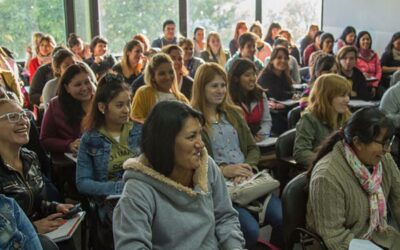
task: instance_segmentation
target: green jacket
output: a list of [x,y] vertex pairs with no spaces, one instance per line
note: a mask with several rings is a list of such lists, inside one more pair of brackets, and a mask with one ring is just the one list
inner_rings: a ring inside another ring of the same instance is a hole
[[302,166],[307,167],[311,164],[315,154],[314,150],[319,146],[321,142],[331,134],[334,131],[324,123],[322,122],[310,112],[305,112],[299,121],[296,126],[296,135],[295,139],[293,152],[295,161]]
[[[238,126],[237,131],[239,139],[240,148],[245,157],[245,162],[251,166],[256,169],[259,161],[260,155],[260,151],[254,140],[249,128],[248,127],[246,122],[239,114],[234,111],[226,111],[232,114],[235,118],[237,122]],[[202,135],[203,142],[204,142],[209,155],[213,158],[213,153],[212,149],[211,140],[206,130],[203,130]]]

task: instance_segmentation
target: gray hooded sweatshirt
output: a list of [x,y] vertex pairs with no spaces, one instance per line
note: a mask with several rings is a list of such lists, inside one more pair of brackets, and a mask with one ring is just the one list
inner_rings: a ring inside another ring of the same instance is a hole
[[194,188],[189,188],[180,184],[152,169],[144,155],[127,160],[124,164],[126,171],[124,175],[125,187],[122,195],[114,211],[113,218],[113,227],[115,248],[119,250],[150,249],[180,249],[185,250],[196,249],[243,249],[244,239],[241,231],[237,212],[233,209],[224,180],[216,164],[204,149],[201,158],[201,166],[196,170],[193,178]]

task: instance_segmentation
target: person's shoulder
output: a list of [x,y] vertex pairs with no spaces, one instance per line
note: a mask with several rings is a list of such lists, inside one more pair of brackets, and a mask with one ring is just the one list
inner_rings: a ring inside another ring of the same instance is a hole
[[22,147],[20,152],[21,156],[22,159],[25,160],[29,160],[27,161],[34,163],[32,162],[37,162],[37,163],[39,162],[37,154],[35,152],[28,149],[24,147]]

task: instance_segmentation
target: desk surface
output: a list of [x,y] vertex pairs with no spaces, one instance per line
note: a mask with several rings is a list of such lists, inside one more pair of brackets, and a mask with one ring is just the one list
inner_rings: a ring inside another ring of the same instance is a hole
[[265,147],[274,146],[276,144],[277,138],[278,137],[269,137],[265,139],[257,143],[256,142],[257,146],[261,147]]
[[354,99],[349,101],[349,106],[352,107],[356,108],[367,107],[375,107],[379,106],[379,101],[372,101],[356,100]]

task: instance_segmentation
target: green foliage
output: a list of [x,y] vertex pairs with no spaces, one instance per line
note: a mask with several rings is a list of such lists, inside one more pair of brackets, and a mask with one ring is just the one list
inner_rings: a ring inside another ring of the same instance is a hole
[[53,35],[57,42],[65,42],[65,30],[64,5],[63,0],[0,0],[0,22],[2,25],[0,40],[0,46],[6,47],[15,53],[16,58],[21,59],[25,57],[25,48],[31,43],[31,37],[33,33],[39,31]]

